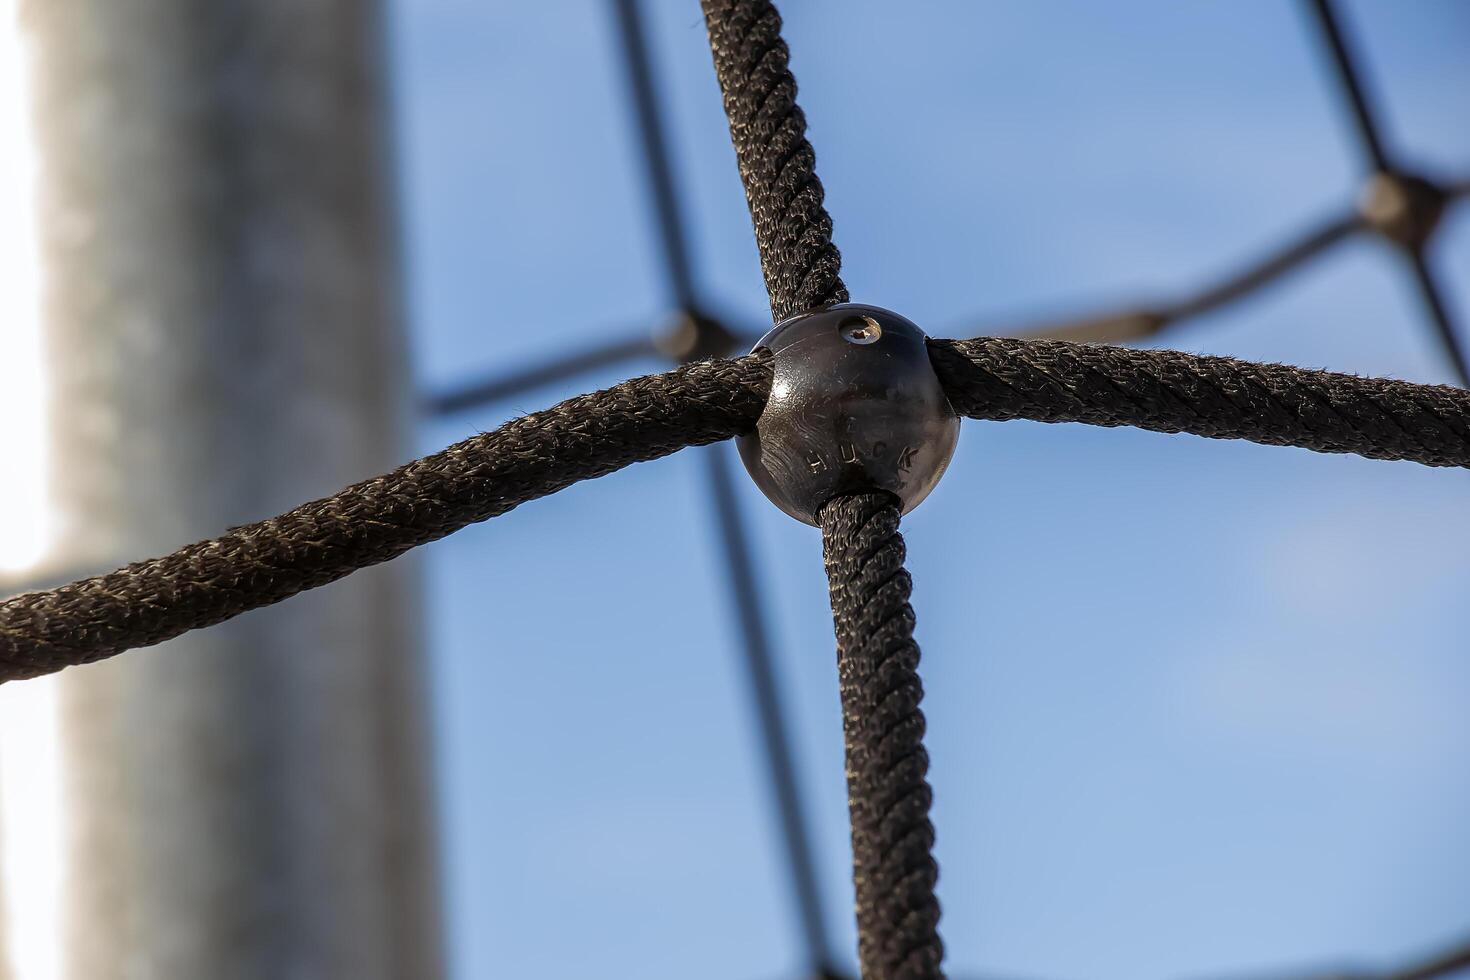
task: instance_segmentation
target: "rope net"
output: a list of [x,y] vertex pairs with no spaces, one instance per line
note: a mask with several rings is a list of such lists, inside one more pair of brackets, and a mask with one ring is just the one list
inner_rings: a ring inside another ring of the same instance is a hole
[[[0,602],[0,682],[34,677],[157,643],[315,588],[580,481],[752,430],[773,383],[770,355],[762,351],[741,358],[705,360],[574,398],[279,515],[114,572]],[[971,419],[1123,426],[1445,467],[1470,467],[1470,391],[1213,357],[1046,340],[983,338],[929,341],[930,360],[956,412]],[[911,592],[896,499],[875,491],[832,499],[819,512],[836,638],[846,751],[860,960],[867,980],[920,980],[943,977],[930,802]],[[782,20],[769,0],[702,0],[716,70],[775,320],[849,297],[780,29]],[[1361,227],[1358,219],[1339,221],[1192,303],[1168,310],[1073,325],[1077,339],[1091,339],[1101,330],[1140,336],[1247,291]],[[1434,977],[1469,961],[1458,951],[1401,976]]]

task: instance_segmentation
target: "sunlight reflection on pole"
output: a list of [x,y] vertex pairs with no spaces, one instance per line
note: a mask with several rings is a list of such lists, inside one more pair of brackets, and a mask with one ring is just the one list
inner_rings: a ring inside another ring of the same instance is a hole
[[[44,375],[42,355],[39,253],[35,209],[36,152],[31,129],[27,66],[14,0],[0,0],[0,423],[4,430],[6,466],[0,484],[0,573],[26,573],[41,565],[49,543]],[[0,887],[0,944],[11,962],[0,965],[0,973],[16,980],[59,980],[63,969],[59,912],[63,868],[61,791],[57,735],[57,687],[53,678],[0,687]]]

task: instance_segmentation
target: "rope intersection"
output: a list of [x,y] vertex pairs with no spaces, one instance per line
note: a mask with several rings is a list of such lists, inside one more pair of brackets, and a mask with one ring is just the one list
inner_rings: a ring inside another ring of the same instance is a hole
[[[577,397],[282,514],[114,572],[0,602],[0,682],[34,677],[160,642],[322,585],[569,486],[630,465],[747,433],[760,417],[772,384],[770,356],[761,351],[741,358],[704,360]],[[1470,391],[1175,352],[981,337],[929,341],[929,358],[956,412],[971,419],[1123,426],[1445,467],[1470,467]],[[930,803],[914,616],[896,500],[883,492],[836,497],[818,511],[833,614],[846,749],[860,961],[867,980],[926,980],[943,977]],[[770,0],[702,0],[714,62],[775,320],[848,298],[781,26]],[[1295,263],[1357,228],[1357,219],[1336,225],[1264,269]],[[1255,284],[1261,273],[1195,304],[1210,307]],[[1195,310],[1148,315],[1145,333]],[[614,347],[594,358],[622,356]]]
[[[44,592],[28,593],[0,602],[0,682],[32,677],[157,643],[315,588],[585,479],[748,431],[759,416],[771,383],[769,357],[760,353],[735,359],[703,361],[578,396],[316,501],[160,557]],[[931,358],[957,411],[970,418],[1126,426],[1440,466],[1470,467],[1470,391],[1180,353],[981,337],[971,341],[930,341]]]

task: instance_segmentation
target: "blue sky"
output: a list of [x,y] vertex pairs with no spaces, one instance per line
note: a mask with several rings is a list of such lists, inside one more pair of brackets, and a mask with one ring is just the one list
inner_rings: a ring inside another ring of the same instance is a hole
[[[1212,977],[1289,965],[1389,964],[1470,930],[1465,826],[1470,822],[1470,665],[1465,656],[1470,549],[1465,473],[1122,430],[967,422],[950,475],[906,524],[923,652],[946,942],[953,975],[1046,978]],[[457,978],[589,976],[755,978],[793,976],[800,954],[699,462],[691,452],[576,487],[430,547],[428,566],[452,965]],[[1360,161],[1301,6],[1290,2],[812,3],[788,3],[787,34],[853,298],[899,309],[935,335],[950,336],[1179,291],[1349,202],[1356,193]],[[429,388],[658,323],[667,295],[608,3],[399,0],[390,7],[417,374]],[[1168,335],[1168,346],[1428,381],[1449,379],[1404,276],[1385,246],[1361,240],[1255,298]],[[816,834],[831,931],[844,951],[853,946],[838,701],[819,540],[742,483]],[[766,319],[759,267],[694,0],[645,0],[702,287],[724,314],[754,327]],[[1396,146],[1424,170],[1469,173],[1470,9],[1456,0],[1346,3]],[[658,363],[588,377],[422,428],[424,451]],[[1436,256],[1463,322],[1470,322],[1470,207],[1447,219]]]

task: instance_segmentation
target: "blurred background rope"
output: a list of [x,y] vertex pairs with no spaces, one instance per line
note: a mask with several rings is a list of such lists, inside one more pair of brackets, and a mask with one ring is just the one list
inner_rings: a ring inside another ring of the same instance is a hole
[[806,136],[806,118],[796,102],[796,83],[788,65],[789,51],[780,33],[782,21],[774,6],[765,0],[702,0],[716,71],[752,219],[774,320],[778,322],[806,309],[849,299],[840,275],[840,254],[832,242],[832,221],[823,204],[824,191],[815,173],[815,153]]
[[923,691],[917,670],[921,653],[913,638],[915,619],[910,603],[911,579],[904,567],[905,545],[899,531],[900,511],[897,499],[883,491],[835,498],[818,511],[836,635],[845,743],[860,959],[864,980],[935,980],[942,977],[943,947],[937,932],[940,910],[934,892],[939,870],[931,854],[935,834],[928,816],[933,794],[927,781],[928,757],[922,742],[926,723],[920,707]]

